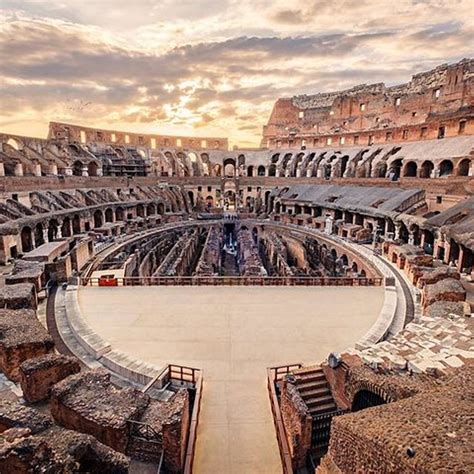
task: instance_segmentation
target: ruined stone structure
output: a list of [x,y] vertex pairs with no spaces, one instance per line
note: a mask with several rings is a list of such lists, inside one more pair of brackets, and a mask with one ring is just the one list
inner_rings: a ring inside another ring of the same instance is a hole
[[323,93],[279,99],[275,104],[268,123],[263,130],[262,146],[269,148],[305,148],[338,146],[347,147],[409,141],[439,139],[473,133],[474,128],[473,109],[473,82],[474,60],[464,59],[458,63],[450,65],[442,65],[430,71],[417,74],[406,84],[391,87],[387,87],[382,83],[368,85],[363,84],[344,91]]
[[383,292],[383,305],[373,327],[350,348],[306,367],[301,364],[269,368],[267,381],[284,473],[473,471],[469,426],[472,401],[472,328],[474,249],[474,132],[472,114],[473,60],[466,60],[414,76],[408,84],[389,88],[381,84],[355,87],[347,91],[279,99],[264,132],[263,149],[229,151],[226,138],[169,137],[103,130],[52,122],[47,140],[0,134],[0,264],[4,267],[0,284],[0,426],[0,472],[137,472],[140,468],[192,474],[203,381],[202,371],[160,352],[161,367],[137,359],[102,338],[82,315],[78,294],[82,287],[99,292],[106,287],[156,285],[189,286],[215,285],[290,286],[373,286]]

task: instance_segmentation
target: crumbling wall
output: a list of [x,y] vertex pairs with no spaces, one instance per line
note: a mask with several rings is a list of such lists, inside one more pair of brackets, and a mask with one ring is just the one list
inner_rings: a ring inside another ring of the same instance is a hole
[[51,387],[68,376],[79,372],[80,368],[79,361],[75,358],[57,354],[47,354],[37,358],[25,360],[20,367],[20,380],[24,399],[32,403],[47,399],[50,394]]

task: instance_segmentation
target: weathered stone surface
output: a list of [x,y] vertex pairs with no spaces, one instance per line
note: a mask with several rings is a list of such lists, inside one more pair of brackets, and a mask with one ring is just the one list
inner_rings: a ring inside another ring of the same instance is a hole
[[422,294],[422,303],[424,310],[430,305],[438,301],[450,301],[454,302],[459,301],[464,301],[466,298],[466,292],[459,280],[451,278],[448,278],[441,280],[436,283],[424,286]]
[[20,364],[27,359],[40,356],[49,353],[53,351],[54,345],[53,340],[46,330],[37,319],[34,310],[16,310],[0,309],[0,368],[10,380],[19,381],[20,377],[19,370]]
[[466,303],[467,302],[443,301],[437,301],[432,304],[426,307],[425,311],[425,315],[430,318],[439,318],[446,317],[450,314],[454,314],[459,316],[463,316],[470,312],[470,309]]
[[97,473],[110,472],[124,474],[128,471],[128,461],[126,457],[97,441],[94,437],[55,426],[51,418],[41,414],[36,410],[21,405],[15,402],[0,401],[0,472],[29,473],[59,473],[84,472]]
[[94,435],[98,440],[120,452],[125,452],[128,440],[128,434],[127,419],[138,420],[149,403],[149,397],[141,392],[132,388],[118,389],[110,383],[110,374],[104,370],[99,369],[92,371],[87,371],[68,377],[54,386],[51,391],[51,411],[54,418],[57,422],[67,428]]
[[312,418],[304,401],[300,395],[295,385],[287,380],[284,379],[281,390],[281,401],[280,407],[285,430],[294,468],[303,467],[306,461],[307,455],[311,445],[311,440]]
[[20,380],[24,399],[32,403],[47,399],[50,394],[50,390],[53,385],[67,377],[80,371],[80,364],[76,358],[57,354],[47,354],[37,358],[27,360],[20,365]]
[[[444,384],[401,401],[367,409],[354,413],[334,418],[332,422],[329,456],[334,464],[343,472],[471,472],[474,468],[474,460],[472,456],[472,429],[471,424],[474,387],[473,367],[468,366],[446,379]],[[407,455],[410,448],[415,455]]]
[[35,288],[32,283],[20,283],[12,285],[7,285],[0,288],[0,308],[17,309],[36,309],[37,305],[37,301]]
[[419,278],[418,283],[418,287],[422,288],[426,285],[431,285],[448,278],[460,280],[460,274],[455,268],[443,265],[443,266],[438,267],[428,270]]

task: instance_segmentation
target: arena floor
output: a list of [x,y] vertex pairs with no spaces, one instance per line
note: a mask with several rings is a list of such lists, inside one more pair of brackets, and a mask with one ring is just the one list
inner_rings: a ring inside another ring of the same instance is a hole
[[266,386],[266,367],[298,362],[313,364],[325,358],[330,351],[342,351],[362,337],[375,321],[383,304],[383,287],[155,287],[80,288],[79,300],[82,313],[93,329],[116,348],[145,361],[161,366],[167,363],[173,363],[202,368],[204,372],[204,385],[194,470],[199,474],[233,473],[246,474],[274,474],[282,471]]

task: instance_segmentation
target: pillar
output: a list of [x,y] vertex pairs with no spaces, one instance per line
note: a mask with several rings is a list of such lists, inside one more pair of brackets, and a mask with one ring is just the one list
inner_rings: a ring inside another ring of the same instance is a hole
[[42,173],[41,172],[41,165],[38,163],[34,163],[34,175],[38,177],[41,177]]
[[16,163],[14,169],[14,175],[18,177],[22,177],[24,175],[23,170],[23,165],[20,163]]
[[397,222],[394,223],[395,229],[395,233],[394,240],[396,240],[400,239],[400,237],[401,223]]
[[4,177],[5,176],[5,172],[4,163],[2,162],[0,162],[0,177]]
[[88,169],[88,167],[86,166],[82,168],[82,176],[86,176],[85,177],[89,176]]
[[71,176],[73,175],[73,171],[72,167],[65,167],[64,170],[64,175],[67,176]]
[[49,169],[49,173],[52,175],[57,176],[58,174],[58,170],[57,165],[53,163],[54,164],[50,164]]

